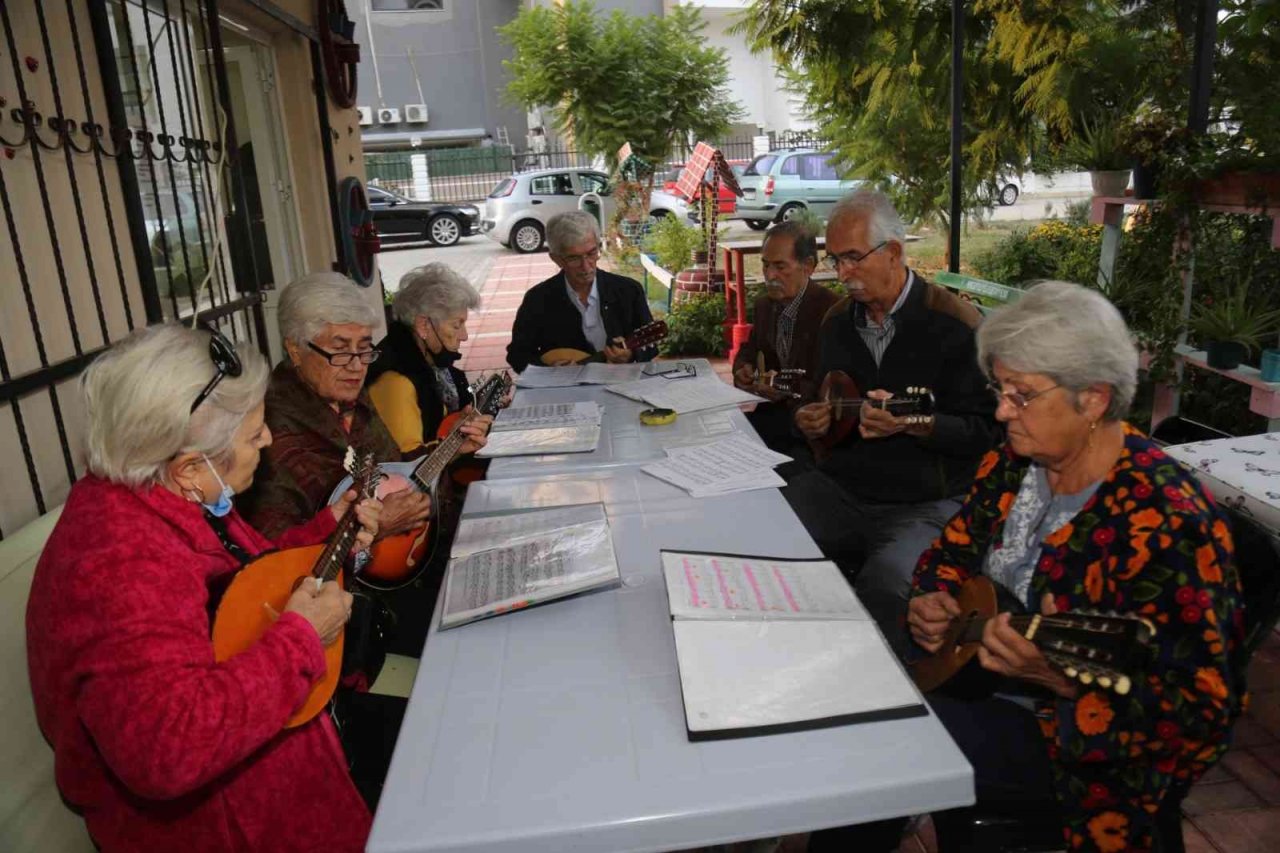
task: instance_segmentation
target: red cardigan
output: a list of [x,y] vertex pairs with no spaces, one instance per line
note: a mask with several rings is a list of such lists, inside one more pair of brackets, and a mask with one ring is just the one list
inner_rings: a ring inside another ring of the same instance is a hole
[[[81,810],[92,836],[103,851],[358,851],[368,835],[371,817],[351,781],[336,730],[326,713],[288,732],[281,727],[324,668],[323,649],[313,628],[296,614],[285,614],[253,648],[222,664],[214,661],[208,610],[211,584],[221,585],[238,567],[203,517],[200,507],[160,487],[133,489],[90,476],[75,484],[36,569],[27,612],[28,662],[38,723],[55,751],[56,780],[64,798]],[[336,527],[328,511],[270,543],[234,513],[227,517],[232,538],[252,553],[319,542]]]

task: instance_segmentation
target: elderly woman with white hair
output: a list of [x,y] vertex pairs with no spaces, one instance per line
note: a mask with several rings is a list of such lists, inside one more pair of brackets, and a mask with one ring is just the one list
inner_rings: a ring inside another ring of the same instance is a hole
[[[373,344],[373,330],[380,317],[354,282],[337,273],[311,274],[288,285],[281,294],[278,319],[287,357],[273,370],[267,393],[267,420],[276,440],[263,458],[255,487],[246,495],[246,514],[261,529],[269,533],[286,528],[323,507],[344,475],[343,459],[348,446],[372,452],[378,462],[400,461],[402,453],[365,392],[366,373],[381,353]],[[386,497],[383,518],[384,533],[395,534],[415,528],[430,516],[430,497],[411,490]]]
[[[386,336],[377,346],[382,355],[369,369],[369,392],[377,410],[403,454],[418,454],[434,445],[438,432],[450,414],[466,410],[474,402],[465,374],[456,367],[459,345],[468,339],[467,326],[468,313],[480,307],[480,296],[465,278],[441,262],[415,268],[403,276],[392,305],[393,320]],[[476,418],[477,424],[487,431],[493,418],[486,416]]]
[[[985,320],[978,333],[978,359],[987,375],[1008,440],[984,459],[966,501],[917,565],[907,621],[913,640],[927,653],[939,650],[949,627],[961,613],[956,597],[965,581],[982,574],[1025,610],[1046,614],[1083,610],[1136,613],[1156,628],[1149,652],[1136,653],[1128,694],[1104,689],[1109,680],[1070,679],[1003,614],[985,624],[978,653],[981,666],[1001,679],[1000,695],[982,700],[930,697],[935,711],[974,767],[978,808],[1040,813],[1060,826],[1069,849],[1112,851],[1151,850],[1157,833],[1180,833],[1179,800],[1225,751],[1243,700],[1242,605],[1228,524],[1196,480],[1149,439],[1123,420],[1135,392],[1138,354],[1120,313],[1098,292],[1067,282],[1045,282]],[[941,850],[966,849],[964,813],[935,815]]]
[[[325,671],[324,647],[343,631],[353,599],[335,583],[300,586],[270,629],[245,652],[218,663],[211,640],[211,616],[230,580],[243,565],[266,550],[322,543],[355,497],[355,492],[271,542],[240,518],[230,499],[252,481],[260,452],[273,440],[263,417],[268,368],[261,355],[204,332],[171,325],[137,331],[92,364],[82,376],[87,418],[87,474],[74,485],[36,568],[27,611],[27,650],[38,724],[54,748],[57,783],[63,797],[80,811],[99,850],[361,850],[372,819],[351,780],[333,723],[325,713],[290,730],[284,725]],[[379,504],[363,501],[357,508],[365,547],[377,528]]]

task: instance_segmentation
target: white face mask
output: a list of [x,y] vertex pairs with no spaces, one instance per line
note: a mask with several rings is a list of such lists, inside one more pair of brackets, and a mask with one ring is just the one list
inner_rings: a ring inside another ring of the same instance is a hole
[[212,515],[216,517],[223,517],[230,513],[233,506],[232,499],[235,493],[233,489],[224,482],[207,456],[202,453],[202,457],[217,480],[221,488],[219,496],[213,504],[201,502],[203,507]]

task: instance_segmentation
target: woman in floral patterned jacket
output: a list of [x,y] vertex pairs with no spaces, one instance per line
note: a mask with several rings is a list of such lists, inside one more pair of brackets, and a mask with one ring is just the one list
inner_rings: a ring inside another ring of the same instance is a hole
[[1124,696],[1070,680],[1046,661],[1036,646],[1011,627],[1006,614],[987,624],[979,657],[982,667],[1013,680],[1015,696],[964,702],[938,697],[935,708],[975,768],[978,802],[985,806],[1042,796],[1061,816],[1065,841],[1072,850],[1126,851],[1152,848],[1155,814],[1169,790],[1185,792],[1226,750],[1232,725],[1244,702],[1241,601],[1229,529],[1211,499],[1186,470],[1123,420],[1136,385],[1137,354],[1120,314],[1100,294],[1071,283],[1047,282],[1030,289],[1023,299],[986,320],[978,335],[979,358],[998,400],[997,418],[1007,426],[1008,443],[986,456],[965,504],[918,563],[907,623],[917,645],[934,652],[958,607],[954,597],[964,580],[983,573],[1034,610],[1049,613],[1086,609],[1138,613],[1156,626],[1149,659]]

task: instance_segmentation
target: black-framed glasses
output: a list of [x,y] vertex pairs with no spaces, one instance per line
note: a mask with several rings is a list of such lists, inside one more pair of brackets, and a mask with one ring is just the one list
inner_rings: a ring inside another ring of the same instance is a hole
[[997,382],[988,382],[987,387],[995,396],[998,405],[1002,399],[1007,399],[1019,410],[1026,409],[1031,402],[1045,394],[1062,386],[1059,383],[1043,389],[1025,392],[1021,392],[1014,390],[1004,390]]
[[828,253],[823,260],[825,265],[832,270],[837,270],[843,265],[855,266],[887,245],[890,241],[886,240],[881,242],[871,249],[864,253],[860,253],[852,251],[838,254]]
[[312,342],[308,342],[308,347],[325,358],[330,365],[336,367],[344,367],[349,365],[357,359],[363,364],[370,364],[378,359],[381,354],[381,350],[374,348],[357,352],[343,352],[331,353],[319,347]]
[[211,335],[209,346],[209,354],[217,372],[196,397],[190,408],[191,414],[209,396],[225,376],[238,377],[242,374],[243,367],[238,355],[230,341],[218,331],[209,328]]
[[653,362],[641,370],[642,375],[648,377],[661,377],[668,379],[696,378],[697,370],[695,365],[685,362]]

